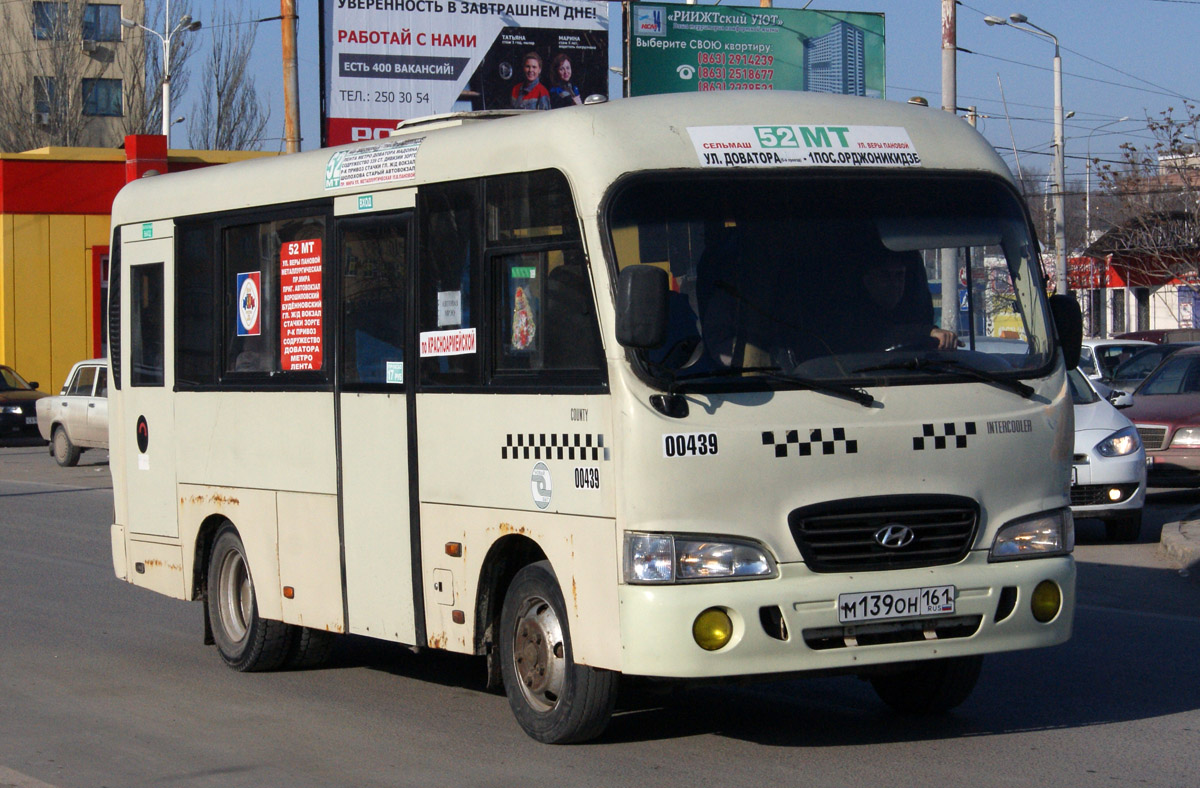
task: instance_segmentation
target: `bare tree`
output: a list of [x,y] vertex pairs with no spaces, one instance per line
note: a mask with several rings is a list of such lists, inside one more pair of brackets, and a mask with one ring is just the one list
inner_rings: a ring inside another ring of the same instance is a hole
[[112,94],[104,93],[109,86],[101,80],[114,71],[113,65],[122,48],[122,42],[85,39],[85,14],[89,4],[82,0],[62,0],[56,3],[35,4],[31,2],[5,3],[0,14],[0,24],[10,31],[31,31],[27,40],[20,34],[11,37],[13,48],[0,72],[0,151],[21,151],[49,145],[58,146],[109,144],[113,129],[103,121],[115,96],[117,116],[121,111],[119,90]]
[[1200,223],[1196,218],[1200,198],[1200,117],[1194,104],[1185,101],[1181,113],[1170,107],[1155,117],[1147,118],[1147,128],[1154,140],[1147,145],[1123,144],[1119,164],[1094,162],[1099,171],[1103,190],[1107,196],[1102,207],[1103,221],[1112,227],[1089,249],[1093,256],[1112,256],[1136,278],[1145,283],[1163,283],[1176,279],[1194,288],[1200,285]]
[[193,104],[189,126],[189,142],[193,148],[221,150],[260,149],[262,136],[270,117],[269,107],[260,100],[249,67],[256,37],[257,25],[243,23],[224,5],[214,18],[212,42],[205,65],[200,96]]

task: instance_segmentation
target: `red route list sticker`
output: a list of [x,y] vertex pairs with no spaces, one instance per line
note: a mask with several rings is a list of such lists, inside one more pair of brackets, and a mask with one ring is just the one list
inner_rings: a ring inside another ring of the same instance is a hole
[[321,370],[323,359],[322,257],[320,239],[289,241],[282,245],[280,255],[281,315],[281,367],[285,371]]

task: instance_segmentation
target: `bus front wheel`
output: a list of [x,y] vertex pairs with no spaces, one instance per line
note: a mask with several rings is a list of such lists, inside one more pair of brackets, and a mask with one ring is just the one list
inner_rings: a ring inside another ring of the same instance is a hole
[[548,562],[542,561],[527,566],[518,572],[505,596],[501,617],[500,645],[502,678],[510,706],[518,722],[529,736],[544,743],[565,743],[590,739],[602,734],[611,717],[618,688],[618,674],[574,663],[563,597],[558,582]]
[[210,558],[207,582],[207,603],[214,641],[223,661],[237,671],[263,671],[278,668],[288,656],[292,640],[291,627],[283,622],[264,619],[258,615],[253,583],[243,544],[232,525],[226,524],[217,534]]

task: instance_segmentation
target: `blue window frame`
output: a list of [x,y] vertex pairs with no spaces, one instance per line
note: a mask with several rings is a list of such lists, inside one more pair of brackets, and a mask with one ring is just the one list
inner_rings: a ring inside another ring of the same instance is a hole
[[34,111],[41,113],[49,113],[53,104],[55,95],[55,79],[52,77],[34,77]]
[[39,1],[33,3],[33,29],[34,37],[39,40],[47,40],[63,36],[59,29],[59,15],[67,12],[64,2],[45,2]]
[[105,41],[121,41],[120,11],[121,6],[117,4],[88,4],[84,10],[83,25],[83,36],[84,40]]

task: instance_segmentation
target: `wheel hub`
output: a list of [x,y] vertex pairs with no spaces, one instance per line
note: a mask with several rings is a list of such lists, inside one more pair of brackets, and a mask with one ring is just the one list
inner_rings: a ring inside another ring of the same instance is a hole
[[555,708],[561,694],[565,668],[565,650],[561,627],[551,605],[544,600],[534,598],[526,601],[517,622],[514,635],[513,656],[515,670],[522,692],[533,707],[545,711]]

